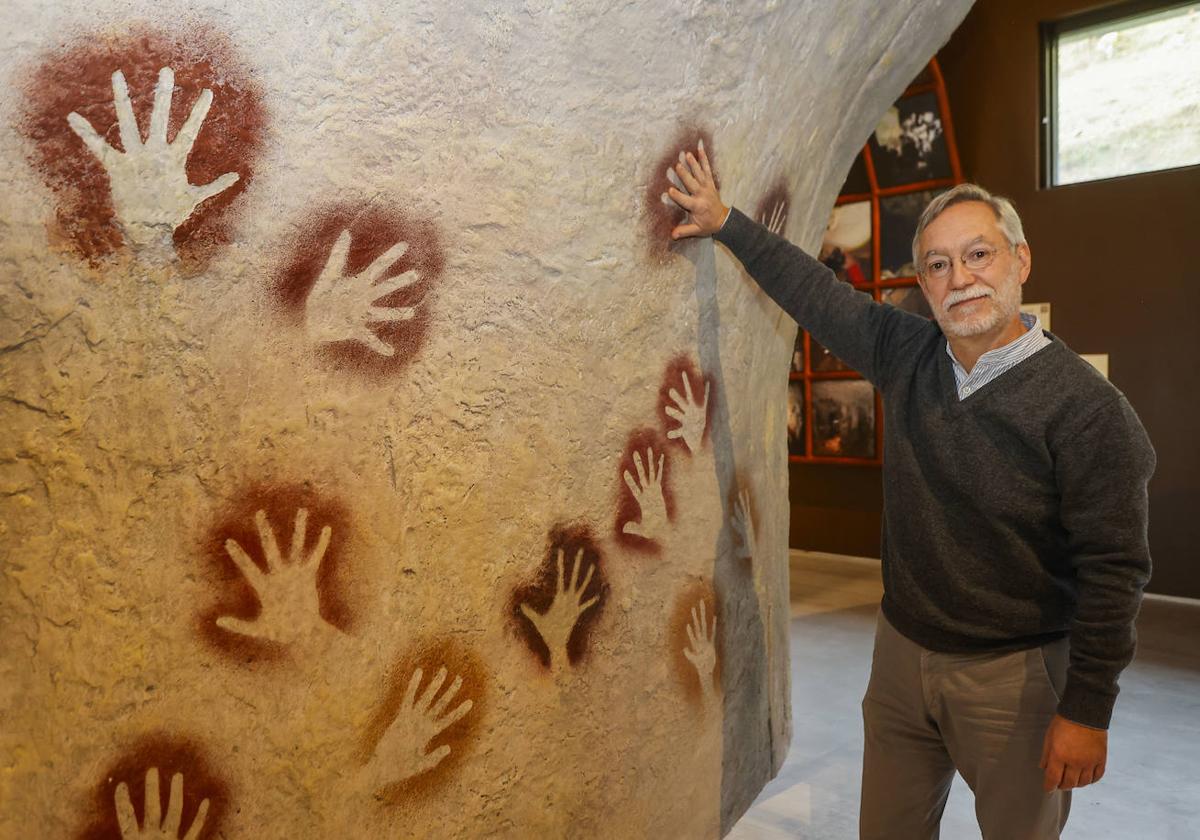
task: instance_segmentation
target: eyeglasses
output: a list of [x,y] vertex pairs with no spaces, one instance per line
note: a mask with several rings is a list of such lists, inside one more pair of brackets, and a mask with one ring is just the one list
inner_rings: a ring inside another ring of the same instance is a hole
[[[980,245],[972,248],[958,259],[968,271],[973,272],[983,270],[990,266],[1000,250],[991,246]],[[942,280],[949,278],[952,273],[953,265],[953,259],[942,255],[934,255],[927,260],[922,270],[922,274],[928,278]]]

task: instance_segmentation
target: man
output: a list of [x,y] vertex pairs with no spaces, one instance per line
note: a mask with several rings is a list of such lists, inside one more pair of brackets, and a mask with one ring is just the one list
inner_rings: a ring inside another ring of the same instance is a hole
[[975,185],[963,184],[934,199],[920,219],[913,245],[920,286],[935,315],[936,323],[857,294],[804,252],[722,203],[702,145],[674,166],[686,192],[670,186],[668,196],[691,215],[671,237],[714,236],[735,254],[767,293],[818,340],[879,388],[885,404],[884,520],[882,538],[883,599],[877,627],[871,677],[863,703],[865,738],[860,834],[864,838],[936,838],[954,771],[959,770],[976,795],[976,814],[985,838],[1057,838],[1067,818],[1071,789],[1098,782],[1106,770],[1107,734],[1119,676],[1134,654],[1134,620],[1149,571],[1147,486],[1156,458],[1143,428],[1123,394],[1019,308],[1021,289],[1031,270],[1031,253],[1012,205]]

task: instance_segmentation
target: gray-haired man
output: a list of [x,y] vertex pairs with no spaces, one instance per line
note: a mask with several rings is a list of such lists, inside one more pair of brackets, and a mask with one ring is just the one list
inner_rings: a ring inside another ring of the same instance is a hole
[[880,389],[885,403],[884,519],[882,545],[884,589],[870,680],[863,703],[865,739],[860,835],[864,838],[935,838],[954,772],[959,770],[976,795],[976,814],[985,838],[1055,838],[1067,819],[1071,789],[1096,782],[1104,775],[1109,724],[1120,672],[1134,655],[1133,623],[1149,572],[1147,487],[1156,459],[1142,425],[1123,395],[1031,317],[1020,314],[1021,287],[1030,274],[1031,253],[1012,205],[975,185],[961,185],[935,198],[921,217],[913,245],[914,264],[937,323],[870,300],[842,282],[804,252],[722,203],[702,146],[674,167],[687,192],[669,187],[668,196],[691,214],[672,238],[713,235],[733,252],[768,294],[818,340]]

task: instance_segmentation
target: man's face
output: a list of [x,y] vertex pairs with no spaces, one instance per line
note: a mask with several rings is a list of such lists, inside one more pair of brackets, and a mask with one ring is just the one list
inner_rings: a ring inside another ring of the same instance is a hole
[[983,202],[971,201],[954,205],[947,209],[922,232],[919,243],[919,280],[937,321],[946,335],[956,337],[976,336],[1004,330],[1017,316],[1021,299],[1021,287],[1029,275],[1031,264],[1029,249],[1023,244],[1014,249],[1005,237],[991,208]]

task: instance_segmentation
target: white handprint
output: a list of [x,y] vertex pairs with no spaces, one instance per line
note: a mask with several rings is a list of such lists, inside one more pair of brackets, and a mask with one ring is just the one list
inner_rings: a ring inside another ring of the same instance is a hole
[[569,587],[564,584],[564,551],[560,548],[557,553],[557,582],[555,595],[546,612],[539,614],[524,602],[520,606],[521,612],[534,626],[546,644],[550,654],[551,669],[559,672],[569,665],[567,648],[569,641],[580,616],[600,599],[598,594],[585,601],[582,600],[595,570],[595,565],[589,566],[581,584],[577,584],[579,571],[583,561],[584,549],[579,549],[573,561]]
[[226,173],[206,185],[190,185],[186,169],[188,158],[213,100],[211,89],[203,90],[172,143],[168,143],[167,134],[175,77],[171,68],[163,67],[159,73],[146,141],[142,140],[123,72],[113,72],[112,85],[123,153],[109,145],[86,118],[74,111],[67,116],[68,124],[100,162],[108,175],[115,214],[128,241],[135,246],[156,245],[170,247],[173,233],[193,212],[199,204],[231,187],[240,178],[237,172]]
[[624,480],[638,505],[641,512],[641,522],[624,522],[622,529],[623,533],[641,537],[648,540],[660,540],[665,534],[668,527],[668,517],[661,484],[662,479],[664,456],[659,454],[656,470],[653,449],[648,448],[646,453],[647,457],[645,467],[639,452],[635,451],[633,456],[638,477],[637,484],[628,470],[623,471]]
[[779,201],[774,206],[769,216],[765,212],[760,221],[771,232],[777,235],[782,235],[787,216],[787,203],[784,201]]
[[433,769],[451,753],[451,746],[443,744],[431,752],[426,750],[430,742],[471,710],[474,701],[466,699],[451,711],[444,714],[463,684],[462,676],[456,676],[450,686],[438,696],[439,691],[449,674],[443,665],[423,691],[418,694],[423,675],[421,667],[414,670],[395,720],[380,740],[367,766],[371,786],[375,789],[410,778]]
[[705,600],[701,599],[698,606],[691,609],[692,620],[686,628],[690,645],[682,652],[696,669],[699,678],[703,699],[707,703],[716,697],[715,677],[716,655],[715,645],[716,615],[713,616],[711,627],[707,624]]
[[359,341],[381,356],[392,356],[396,352],[393,347],[380,339],[370,325],[412,319],[417,307],[375,306],[376,301],[417,281],[420,275],[413,269],[394,277],[382,280],[384,274],[408,249],[408,242],[399,242],[380,255],[364,270],[355,275],[346,274],[347,257],[351,243],[351,235],[348,229],[341,233],[332,248],[326,263],[307,299],[305,311],[305,328],[310,340],[316,343]]
[[209,799],[204,799],[200,804],[192,824],[183,838],[179,837],[183,806],[183,775],[177,772],[172,778],[167,811],[164,819],[161,815],[158,768],[150,768],[145,775],[144,819],[140,828],[127,783],[118,783],[114,796],[116,814],[122,840],[197,840],[203,828],[209,807]]
[[316,546],[305,555],[308,511],[302,508],[296,512],[292,539],[286,564],[283,559],[273,530],[263,510],[256,511],[255,520],[267,569],[265,574],[234,539],[226,540],[225,549],[251,586],[262,606],[259,615],[250,621],[227,615],[217,618],[216,625],[228,631],[273,642],[288,644],[297,641],[319,629],[324,623],[319,614],[319,596],[316,585],[319,568],[330,541],[332,530],[328,525],[322,528]]
[[749,490],[744,488],[739,493],[732,518],[733,525],[741,538],[745,557],[753,558],[756,550],[756,536],[751,511]]
[[682,439],[692,453],[697,453],[701,446],[705,432],[707,417],[707,406],[711,383],[706,381],[703,403],[695,403],[688,373],[684,370],[682,377],[686,399],[674,388],[669,389],[669,396],[676,406],[665,406],[665,413],[680,423],[680,427],[667,431],[668,439]]

